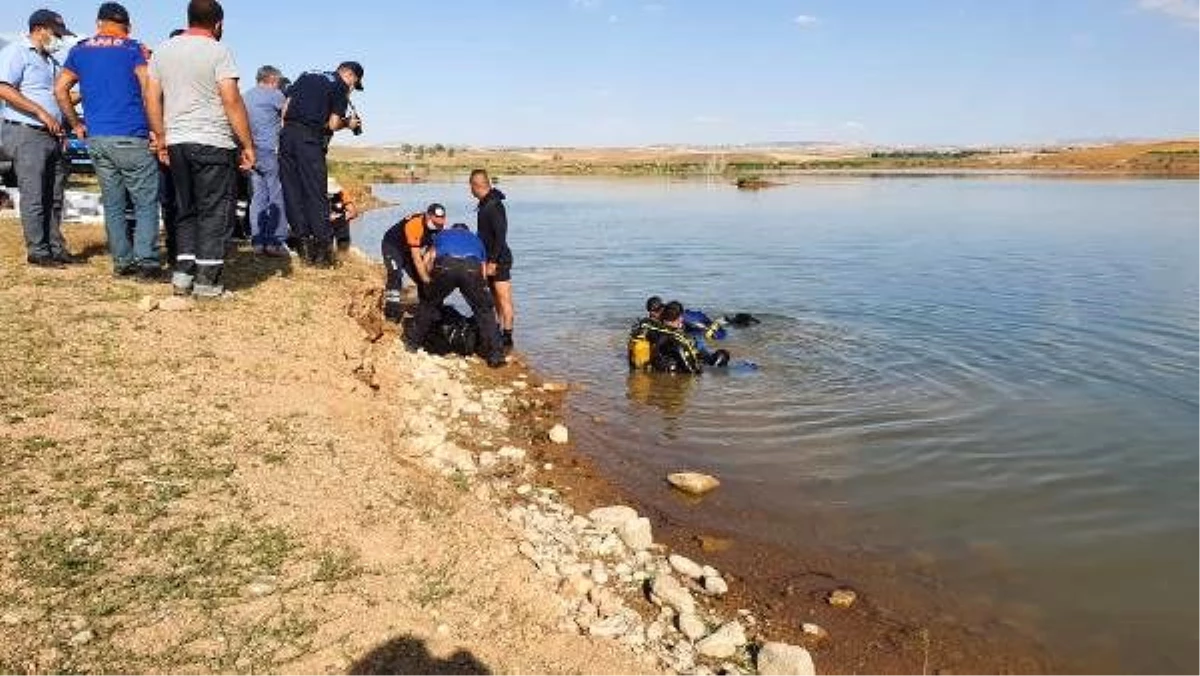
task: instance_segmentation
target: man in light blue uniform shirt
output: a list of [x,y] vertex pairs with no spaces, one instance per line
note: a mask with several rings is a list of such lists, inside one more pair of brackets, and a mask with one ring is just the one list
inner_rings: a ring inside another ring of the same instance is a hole
[[291,255],[286,243],[288,233],[278,161],[279,134],[282,126],[282,113],[285,97],[281,89],[282,74],[277,68],[267,65],[259,68],[256,77],[256,86],[243,93],[258,163],[251,174],[250,228],[255,253],[283,257]]
[[35,266],[53,268],[77,262],[70,254],[61,231],[61,219],[67,168],[63,148],[61,113],[54,97],[53,86],[61,66],[53,55],[63,47],[63,36],[74,35],[67,28],[61,16],[50,10],[40,9],[29,16],[29,37],[9,44],[0,53],[0,99],[4,104],[1,138],[5,150],[13,159],[20,195],[20,211],[27,251],[27,262]]

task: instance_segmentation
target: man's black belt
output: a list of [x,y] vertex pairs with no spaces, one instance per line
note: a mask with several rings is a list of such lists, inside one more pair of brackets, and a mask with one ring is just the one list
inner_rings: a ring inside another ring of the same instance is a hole
[[6,119],[2,121],[7,124],[15,125],[25,127],[36,130],[46,132],[48,131],[45,126],[22,122]]

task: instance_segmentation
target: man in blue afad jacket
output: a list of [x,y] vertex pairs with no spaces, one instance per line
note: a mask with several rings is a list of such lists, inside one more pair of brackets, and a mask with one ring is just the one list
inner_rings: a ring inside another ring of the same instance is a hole
[[463,224],[455,224],[452,228],[440,231],[433,239],[433,267],[427,295],[421,300],[411,335],[406,339],[410,349],[416,349],[423,345],[431,328],[441,315],[440,308],[445,299],[455,290],[460,291],[478,322],[482,351],[489,367],[496,368],[506,365],[492,298],[485,281],[487,256],[483,242]]

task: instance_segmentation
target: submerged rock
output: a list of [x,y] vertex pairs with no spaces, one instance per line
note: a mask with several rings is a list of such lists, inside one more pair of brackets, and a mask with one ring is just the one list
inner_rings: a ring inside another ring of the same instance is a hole
[[668,475],[667,480],[672,486],[679,490],[692,495],[703,495],[719,487],[720,483],[716,478],[709,475],[695,472],[681,472]]
[[854,590],[847,588],[839,588],[829,593],[827,600],[828,604],[834,607],[846,609],[851,607],[857,600],[857,594]]
[[758,673],[763,676],[782,676],[786,675],[815,676],[816,670],[810,653],[802,647],[781,643],[765,643],[757,654],[756,666]]

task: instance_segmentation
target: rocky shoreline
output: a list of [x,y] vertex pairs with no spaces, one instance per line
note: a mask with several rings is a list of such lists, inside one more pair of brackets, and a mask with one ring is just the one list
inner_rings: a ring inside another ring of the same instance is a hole
[[[626,505],[609,505],[579,514],[557,489],[543,485],[538,475],[554,468],[538,459],[540,454],[506,443],[513,433],[513,416],[542,444],[568,443],[565,427],[554,419],[561,404],[554,395],[566,388],[553,382],[535,386],[527,372],[506,384],[480,385],[464,360],[409,353],[396,346],[391,356],[413,377],[412,401],[427,402],[418,426],[410,429],[405,451],[492,506],[510,524],[517,551],[538,569],[539,582],[558,597],[561,631],[615,641],[634,653],[647,667],[683,674],[816,674],[811,654],[802,646],[771,642],[749,609],[725,615],[715,602],[729,592],[729,584],[719,570],[674,553],[654,539],[651,521]],[[805,630],[818,638],[826,632],[812,624]]]

